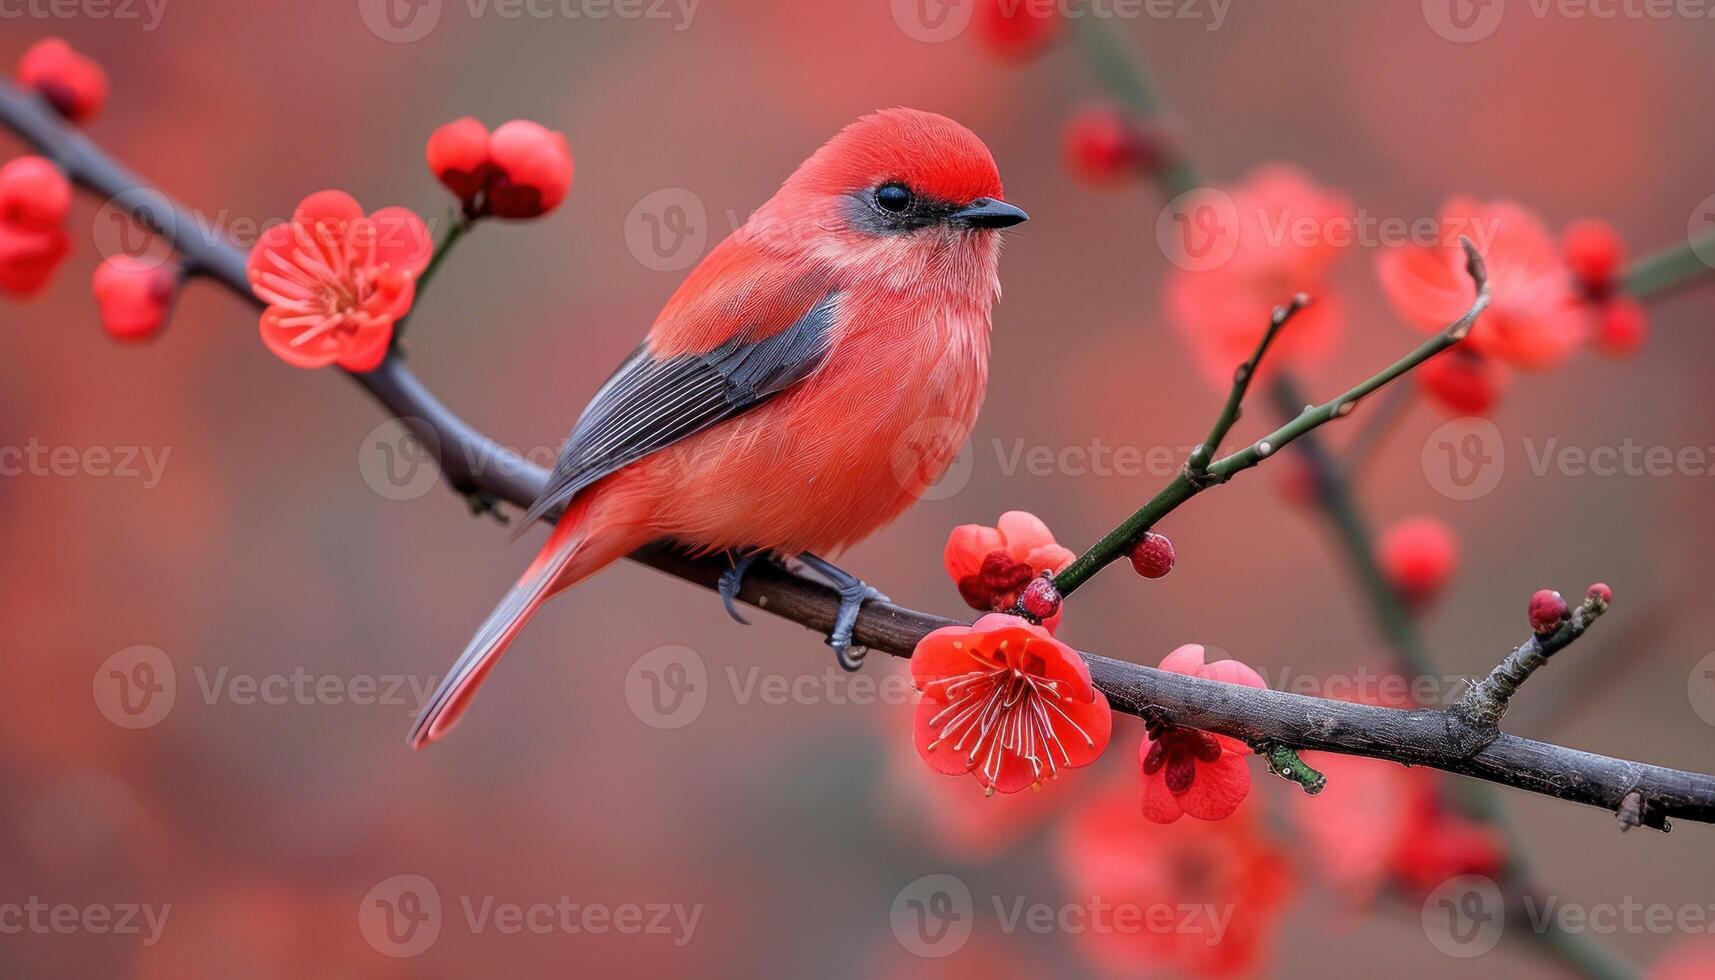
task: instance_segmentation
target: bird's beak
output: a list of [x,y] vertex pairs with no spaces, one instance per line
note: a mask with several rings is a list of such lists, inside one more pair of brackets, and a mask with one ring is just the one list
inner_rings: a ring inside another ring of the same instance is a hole
[[985,198],[978,198],[965,207],[955,212],[950,216],[953,221],[962,223],[970,227],[986,229],[1004,229],[1028,220],[1028,214],[1019,208],[1003,201]]

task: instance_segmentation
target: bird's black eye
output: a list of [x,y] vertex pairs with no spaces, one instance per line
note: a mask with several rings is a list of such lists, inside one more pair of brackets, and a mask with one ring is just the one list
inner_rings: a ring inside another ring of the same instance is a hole
[[905,211],[912,202],[913,196],[910,190],[902,184],[896,183],[890,183],[880,187],[876,192],[876,201],[878,206],[888,212],[897,214]]

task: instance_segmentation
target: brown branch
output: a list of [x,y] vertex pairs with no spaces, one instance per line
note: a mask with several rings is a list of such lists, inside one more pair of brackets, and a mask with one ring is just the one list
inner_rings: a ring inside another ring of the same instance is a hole
[[[1500,733],[1476,751],[1462,749],[1457,734],[1462,723],[1449,712],[1426,709],[1407,711],[1234,686],[1086,654],[1095,683],[1122,713],[1170,717],[1174,723],[1236,737],[1255,746],[1328,751],[1438,769],[1620,813],[1644,825],[1663,826],[1668,816],[1715,823],[1715,777],[1613,758]],[[45,103],[8,82],[0,82],[0,122],[58,163],[81,186],[128,209],[177,249],[194,275],[211,279],[258,306],[245,277],[246,256],[179,204],[169,201],[113,161],[89,139],[62,123]],[[530,505],[546,482],[546,473],[470,426],[438,400],[395,355],[374,372],[349,377],[436,450],[447,483],[462,493],[480,492],[522,508]],[[828,586],[761,563],[746,577],[739,600],[822,633],[832,628],[840,599]],[[906,657],[926,633],[955,621],[880,602],[870,602],[857,619],[855,641],[872,649]],[[634,554],[635,560],[711,589],[726,566],[719,558],[690,559],[664,544]],[[1332,413],[1408,369],[1400,366],[1322,408]],[[1309,432],[1314,412],[1306,412],[1271,439]],[[1254,445],[1224,462],[1240,469],[1261,457]]]

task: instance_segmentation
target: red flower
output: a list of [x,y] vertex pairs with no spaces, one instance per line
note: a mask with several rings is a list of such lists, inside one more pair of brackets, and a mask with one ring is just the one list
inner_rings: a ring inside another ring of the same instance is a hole
[[1511,201],[1484,203],[1462,197],[1449,200],[1440,213],[1441,242],[1434,246],[1412,246],[1384,251],[1377,259],[1377,274],[1392,306],[1403,319],[1428,332],[1438,331],[1467,311],[1476,296],[1457,237],[1467,235],[1485,256],[1493,299],[1490,307],[1475,324],[1468,341],[1478,350],[1525,369],[1545,369],[1561,363],[1584,339],[1588,330],[1572,278],[1540,216]]
[[125,341],[147,340],[158,334],[165,323],[176,291],[178,278],[176,268],[160,262],[128,255],[121,255],[106,259],[93,274],[92,289],[100,307],[103,326],[113,338]]
[[1460,554],[1458,540],[1446,523],[1432,516],[1420,516],[1400,520],[1383,531],[1378,544],[1378,559],[1390,583],[1409,602],[1421,604],[1430,600],[1442,589],[1458,566]]
[[489,215],[509,219],[530,219],[549,213],[563,201],[573,180],[574,164],[565,137],[534,122],[517,120],[505,123],[491,134],[479,120],[466,117],[440,127],[429,139],[425,156],[433,174],[460,199],[467,215],[474,218]]
[[1312,365],[1331,353],[1343,323],[1343,306],[1330,287],[1329,272],[1353,234],[1353,205],[1341,194],[1318,185],[1295,167],[1277,164],[1257,169],[1239,186],[1201,191],[1181,200],[1172,218],[1171,258],[1176,266],[1166,282],[1166,310],[1170,322],[1184,337],[1203,373],[1220,387],[1230,385],[1234,370],[1251,356],[1269,323],[1272,311],[1302,291],[1312,296],[1316,303],[1297,314],[1278,338],[1262,371],[1286,364]]
[[1465,874],[1498,875],[1505,858],[1502,836],[1493,828],[1470,820],[1450,810],[1443,800],[1447,780],[1429,772],[1405,768],[1391,763],[1334,754],[1306,752],[1305,761],[1328,776],[1326,790],[1314,797],[1294,793],[1294,818],[1317,854],[1315,865],[1348,901],[1363,904],[1375,899],[1389,884],[1403,887],[1418,895],[1426,894],[1450,878]]
[[975,25],[982,40],[991,50],[1004,58],[1022,60],[1036,55],[1057,37],[1063,27],[1056,0],[979,0],[974,13]]
[[1629,357],[1637,353],[1647,339],[1649,330],[1647,313],[1641,304],[1634,299],[1618,295],[1602,302],[1595,307],[1596,327],[1592,342],[1597,351],[1606,356],[1618,358]]
[[[1275,845],[1262,836],[1249,814],[1218,822],[1185,821],[1171,826],[1140,825],[1129,788],[1117,787],[1091,800],[1064,823],[1059,841],[1058,862],[1069,903],[1099,900],[1110,908],[1135,910],[1142,924],[1134,928],[1084,929],[1077,934],[1081,950],[1103,970],[1119,977],[1174,971],[1201,976],[1242,974],[1258,970],[1295,883],[1289,865]],[[1161,915],[1190,907],[1208,910],[1207,916]]]
[[1508,378],[1506,366],[1478,352],[1467,343],[1460,343],[1447,351],[1432,358],[1420,366],[1415,373],[1418,386],[1439,405],[1455,416],[1488,415],[1492,410]]
[[[1077,555],[1056,542],[1051,531],[1039,518],[1025,511],[1010,511],[1002,514],[995,528],[972,524],[956,527],[949,537],[944,554],[945,567],[965,600],[972,608],[985,612],[1011,610],[1020,593],[1030,581],[1044,573],[1057,573],[1073,561]],[[1057,626],[1061,615],[1057,613],[1043,623],[1052,632]]]
[[[1150,732],[1138,746],[1143,783],[1142,814],[1155,823],[1168,824],[1187,814],[1203,821],[1223,820],[1233,814],[1251,789],[1247,759],[1252,751],[1241,742],[1225,736],[1169,725]],[[1202,645],[1188,644],[1173,651],[1161,663],[1159,669],[1254,688],[1266,688],[1266,683],[1251,667],[1232,659],[1205,663],[1206,650]]]
[[261,319],[262,340],[277,356],[296,367],[317,368],[336,363],[349,371],[373,370],[385,357],[396,323],[412,306],[416,281],[433,252],[429,232],[418,215],[401,208],[384,209],[366,218],[357,202],[341,191],[322,191],[303,200],[290,223],[273,226],[259,240],[249,259],[249,277],[256,295],[269,305]]
[[1609,223],[1596,219],[1581,219],[1570,224],[1562,231],[1561,246],[1565,261],[1576,282],[1587,297],[1604,297],[1610,292],[1625,260],[1624,244],[1617,230]]
[[1095,186],[1113,186],[1119,184],[1127,177],[1147,170],[1156,164],[1156,150],[1124,112],[1114,107],[1102,105],[1085,109],[1070,119],[1064,133],[1064,156],[1073,174]]
[[1083,658],[1044,629],[1008,614],[996,613],[982,617],[972,626],[950,626],[934,631],[919,642],[911,658],[912,683],[922,694],[915,715],[914,735],[919,754],[936,771],[949,775],[972,774],[987,790],[1011,794],[1057,776],[1060,768],[1077,768],[1094,762],[1107,746],[1111,732],[1111,711],[1105,695],[1094,687]]
[[97,62],[76,52],[64,41],[58,38],[49,38],[38,42],[27,50],[20,61],[17,78],[23,87],[37,91],[65,117],[75,123],[88,123],[103,107],[108,97],[109,85],[106,73]]
[[54,164],[38,155],[12,159],[0,169],[0,288],[26,295],[36,292],[44,286],[70,250],[70,240],[63,227],[71,206],[72,190],[70,183]]

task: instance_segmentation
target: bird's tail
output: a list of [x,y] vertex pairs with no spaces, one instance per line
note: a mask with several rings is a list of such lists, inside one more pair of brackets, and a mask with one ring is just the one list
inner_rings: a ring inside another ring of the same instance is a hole
[[601,568],[618,556],[594,554],[608,549],[592,548],[587,521],[588,501],[579,501],[558,521],[553,534],[514,586],[484,622],[423,707],[410,732],[409,743],[418,750],[446,735],[457,723],[485,678],[544,601]]

